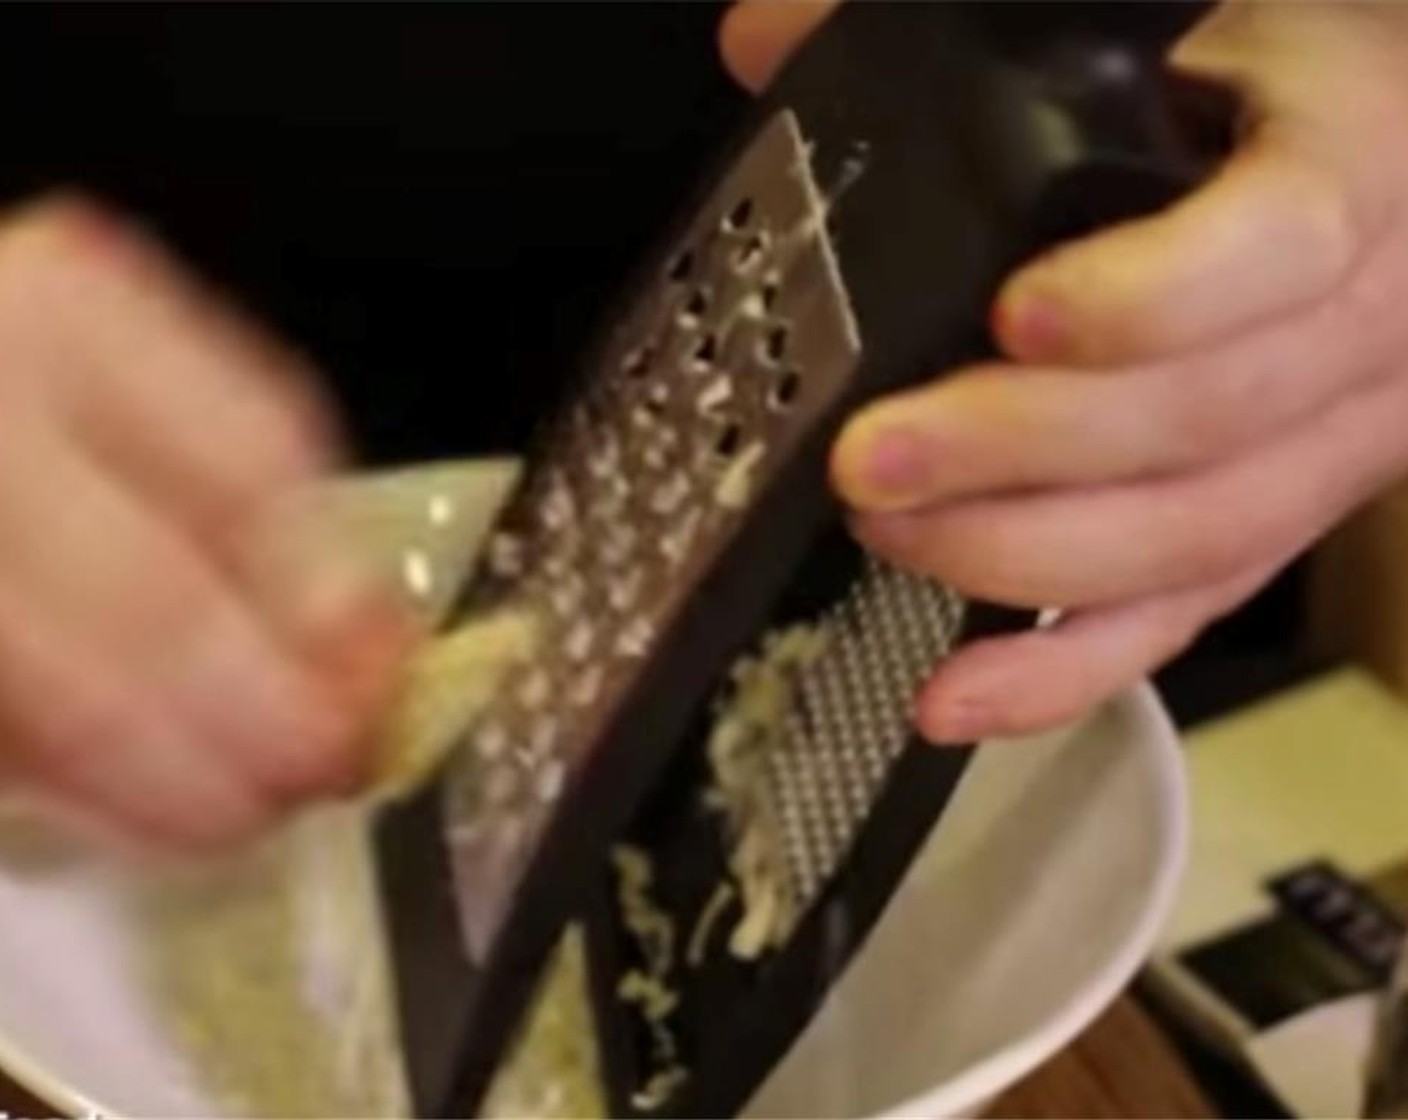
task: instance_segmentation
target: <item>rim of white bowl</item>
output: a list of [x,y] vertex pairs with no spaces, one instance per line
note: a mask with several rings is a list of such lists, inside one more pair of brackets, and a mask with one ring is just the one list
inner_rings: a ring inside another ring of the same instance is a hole
[[29,1058],[23,1049],[13,1045],[9,1038],[0,1035],[0,1072],[41,1104],[67,1116],[100,1118],[106,1120],[113,1115],[104,1111],[94,1102],[51,1074],[45,1066]]
[[[879,1115],[881,1120],[921,1117],[958,1117],[993,1098],[1039,1066],[1092,1023],[1113,1002],[1145,962],[1174,903],[1186,860],[1188,841],[1188,793],[1186,776],[1177,747],[1178,733],[1152,686],[1144,682],[1113,700],[1113,704],[1131,706],[1156,733],[1147,738],[1143,749],[1152,761],[1156,784],[1167,796],[1161,828],[1169,858],[1163,861],[1149,888],[1150,899],[1120,949],[1061,1012],[1041,1026],[1011,1041],[938,1089],[920,1094]],[[0,1034],[0,1071],[44,1104],[74,1117],[114,1117],[85,1095],[54,1076],[11,1039]]]
[[1119,949],[1063,1009],[1040,1026],[1010,1041],[937,1089],[928,1090],[878,1114],[877,1120],[912,1120],[917,1117],[961,1117],[991,1101],[1046,1061],[1090,1026],[1114,1002],[1146,962],[1176,900],[1187,859],[1189,824],[1189,792],[1176,728],[1152,686],[1145,682],[1117,697],[1112,703],[1129,706],[1152,731],[1140,747],[1151,760],[1154,778],[1165,808],[1160,825],[1163,850],[1169,853],[1148,885],[1148,901]]

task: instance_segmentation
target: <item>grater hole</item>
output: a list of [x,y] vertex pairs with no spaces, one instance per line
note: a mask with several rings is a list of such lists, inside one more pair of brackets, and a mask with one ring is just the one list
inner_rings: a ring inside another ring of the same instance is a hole
[[759,264],[766,248],[766,238],[760,233],[753,233],[734,254],[734,263],[737,269],[742,272],[750,271]]
[[737,455],[742,443],[743,433],[741,425],[736,422],[731,422],[722,429],[714,443],[714,452],[721,459],[728,460]]
[[687,249],[676,256],[667,269],[667,275],[670,280],[676,282],[681,282],[689,278],[694,270],[695,260],[693,252]]
[[701,371],[711,368],[717,358],[718,344],[716,335],[708,333],[697,344],[692,355],[692,363],[695,369]]
[[769,330],[763,338],[761,346],[761,357],[768,363],[774,365],[780,364],[786,355],[789,342],[789,331],[786,325],[778,325]]
[[776,275],[770,275],[763,283],[760,289],[760,295],[762,306],[765,311],[770,312],[775,309],[780,289],[780,281]]
[[746,196],[737,202],[728,214],[725,220],[725,227],[732,231],[741,231],[747,226],[753,217],[754,209],[754,202],[752,198]]
[[801,387],[801,375],[796,369],[789,369],[783,372],[773,387],[770,396],[770,403],[774,409],[781,411],[787,409],[796,399]]
[[702,285],[693,289],[683,306],[679,318],[682,326],[695,326],[708,310],[710,301],[708,292]]
[[594,396],[586,396],[581,403],[579,414],[579,423],[590,429],[600,428],[606,421],[606,413],[601,401]]
[[639,379],[645,376],[651,367],[653,356],[653,350],[648,346],[643,346],[634,350],[626,356],[622,363],[622,371],[628,378]]

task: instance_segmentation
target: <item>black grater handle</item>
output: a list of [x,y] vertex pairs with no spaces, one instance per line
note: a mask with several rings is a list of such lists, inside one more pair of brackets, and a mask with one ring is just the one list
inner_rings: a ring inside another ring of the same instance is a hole
[[[1200,182],[1228,150],[1232,100],[1221,89],[1174,73],[1163,62],[1164,36],[1135,35],[1130,20],[1104,14],[1132,6],[1121,3],[919,3],[848,0],[823,24],[766,93],[766,106],[794,111],[813,150],[814,171],[822,188],[836,191],[831,217],[840,263],[870,359],[856,395],[868,396],[892,383],[935,374],[954,353],[952,323],[980,321],[1001,280],[1026,258],[1053,244],[1165,206]],[[966,348],[979,350],[988,342],[969,339]]]
[[[796,53],[763,97],[759,116],[791,111],[812,148],[813,176],[831,194],[828,224],[862,341],[861,369],[781,484],[789,534],[807,514],[799,497],[811,484],[814,513],[824,520],[830,496],[814,492],[829,445],[853,411],[876,397],[996,354],[987,312],[1003,280],[1022,264],[1052,246],[1164,208],[1203,182],[1231,150],[1238,103],[1229,89],[1173,71],[1164,60],[1171,41],[1208,7],[1197,0],[1100,0],[982,3],[892,0],[845,0]],[[1036,618],[1031,612],[974,604],[967,637],[1023,628]]]
[[[830,228],[862,341],[861,373],[757,511],[743,546],[755,574],[775,556],[779,573],[795,563],[788,543],[810,515],[822,526],[835,511],[823,482],[826,449],[851,411],[875,396],[993,353],[985,312],[1003,279],[1023,261],[1057,243],[1157,210],[1192,190],[1222,158],[1230,145],[1233,101],[1224,91],[1168,72],[1160,57],[1168,36],[1197,5],[1143,5],[1147,18],[1163,9],[1159,35],[1140,34],[1128,21],[1130,4],[892,3],[850,0],[827,20],[765,95],[761,114],[790,110],[813,147],[813,168],[823,189],[832,191]],[[844,965],[865,940],[958,784],[971,751],[933,751],[915,741],[901,758],[841,874],[768,967],[737,982],[728,969],[695,981],[720,992],[729,983],[753,989],[726,1017],[683,1024],[694,1041],[690,1077],[659,1115],[730,1116],[742,1108],[817,1009]],[[1031,626],[1033,613],[974,603],[963,640]],[[630,1048],[619,1010],[608,997],[598,1005],[606,1050],[617,1056]],[[632,1109],[628,1077],[612,1085],[615,1114],[650,1115]],[[597,950],[606,960],[612,945],[604,935]]]

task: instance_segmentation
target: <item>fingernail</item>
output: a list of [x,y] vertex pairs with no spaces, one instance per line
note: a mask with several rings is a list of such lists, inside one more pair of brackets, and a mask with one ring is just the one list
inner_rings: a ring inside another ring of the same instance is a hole
[[931,474],[930,449],[921,434],[899,424],[867,422],[853,431],[842,447],[840,480],[845,497],[861,509],[879,508],[888,510],[921,500]]
[[966,746],[982,738],[991,731],[992,713],[989,706],[977,698],[960,696],[922,702],[919,720],[920,730],[935,746]]
[[999,346],[1013,358],[1031,360],[1056,358],[1064,354],[1069,344],[1069,328],[1068,317],[1058,302],[1046,293],[1021,285],[1002,295],[994,307],[992,329]]

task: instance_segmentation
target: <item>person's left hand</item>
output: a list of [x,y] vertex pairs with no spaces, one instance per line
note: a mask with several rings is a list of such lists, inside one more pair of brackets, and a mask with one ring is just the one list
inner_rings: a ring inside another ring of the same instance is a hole
[[[942,665],[918,699],[918,725],[932,740],[957,742],[1044,729],[1076,717],[1180,653],[1208,624],[1244,602],[1301,550],[1408,467],[1408,97],[1408,9],[1395,5],[1223,3],[1176,47],[1173,64],[1237,88],[1255,121],[1223,168],[1189,198],[1148,219],[1127,223],[1044,255],[1008,281],[994,305],[994,335],[1005,357],[878,403],[852,419],[834,451],[832,474],[861,540],[879,554],[983,600],[1064,612],[1054,627],[973,643]],[[731,8],[720,33],[725,59],[740,82],[756,89],[831,5],[756,1]]]

